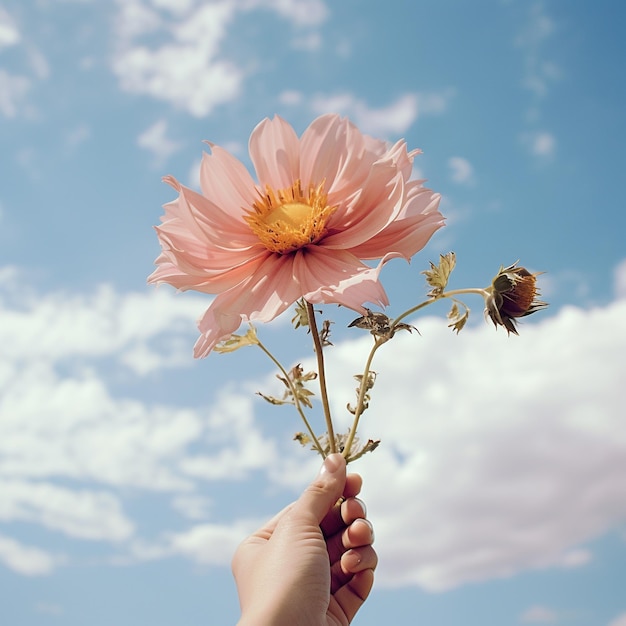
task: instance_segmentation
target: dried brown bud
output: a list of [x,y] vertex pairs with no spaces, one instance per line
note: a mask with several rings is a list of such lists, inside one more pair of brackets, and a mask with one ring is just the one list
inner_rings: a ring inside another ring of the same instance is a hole
[[508,333],[518,334],[516,327],[516,319],[529,315],[549,305],[539,300],[539,290],[536,283],[536,277],[539,273],[531,274],[527,269],[520,267],[516,263],[506,268],[501,268],[492,283],[491,287],[486,290],[489,294],[485,302],[486,306],[485,312],[491,319],[496,327],[499,325],[505,327]]

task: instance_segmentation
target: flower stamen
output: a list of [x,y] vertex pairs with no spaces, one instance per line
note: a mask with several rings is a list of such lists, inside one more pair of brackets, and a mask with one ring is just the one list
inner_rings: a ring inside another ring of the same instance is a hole
[[323,182],[316,186],[311,184],[306,192],[302,191],[301,181],[297,179],[291,187],[275,191],[267,184],[264,195],[259,192],[259,200],[253,203],[252,208],[244,218],[252,230],[258,237],[260,241],[269,251],[284,255],[319,241],[327,232],[326,226],[329,219],[337,207],[328,205]]

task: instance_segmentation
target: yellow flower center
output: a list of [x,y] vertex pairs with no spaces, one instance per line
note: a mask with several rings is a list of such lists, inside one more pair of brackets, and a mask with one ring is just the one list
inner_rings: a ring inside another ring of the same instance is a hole
[[252,209],[244,219],[265,247],[272,252],[284,254],[297,250],[320,240],[325,234],[328,220],[337,207],[327,206],[327,196],[323,190],[324,182],[316,186],[311,184],[306,192],[302,191],[300,179],[289,188],[276,191],[266,185],[265,193],[252,205]]

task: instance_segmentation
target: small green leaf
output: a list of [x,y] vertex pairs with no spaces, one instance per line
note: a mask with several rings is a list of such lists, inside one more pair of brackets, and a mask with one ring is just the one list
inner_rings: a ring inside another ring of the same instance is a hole
[[308,314],[306,305],[304,299],[301,299],[296,302],[295,309],[295,314],[291,321],[295,329],[299,328],[300,326],[307,327],[309,326]]
[[[469,308],[464,304],[454,300],[451,309],[447,316],[450,321],[449,327],[453,329],[458,334],[464,327],[469,317]],[[459,303],[463,307],[463,311],[459,307]]]
[[214,351],[221,353],[233,352],[243,347],[254,345],[258,345],[259,341],[254,327],[251,324],[249,330],[243,335],[232,334],[229,338],[221,342],[215,346]]
[[445,255],[440,255],[440,260],[438,266],[430,262],[430,269],[422,272],[426,277],[426,281],[432,288],[428,295],[430,297],[436,298],[440,296],[447,286],[450,275],[454,269],[456,264],[456,257],[454,252],[450,252]]

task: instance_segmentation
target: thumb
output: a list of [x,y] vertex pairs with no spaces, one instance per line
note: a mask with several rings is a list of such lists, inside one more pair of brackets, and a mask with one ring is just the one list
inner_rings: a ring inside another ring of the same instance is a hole
[[346,461],[342,454],[337,453],[327,456],[323,463],[319,473],[294,504],[292,510],[293,514],[313,517],[316,524],[320,523],[332,507],[342,495],[346,481]]

